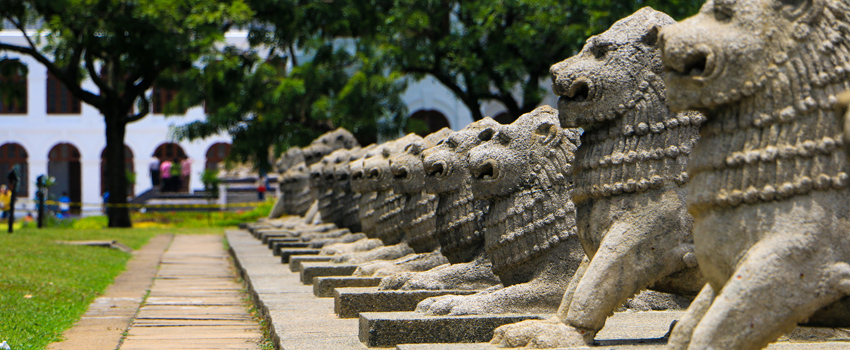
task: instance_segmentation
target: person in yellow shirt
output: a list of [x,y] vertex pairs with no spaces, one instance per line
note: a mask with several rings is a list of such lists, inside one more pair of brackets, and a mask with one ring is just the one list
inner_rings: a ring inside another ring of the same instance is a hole
[[11,190],[8,189],[6,185],[0,185],[0,214],[0,218],[5,219],[7,216],[10,208],[11,196]]

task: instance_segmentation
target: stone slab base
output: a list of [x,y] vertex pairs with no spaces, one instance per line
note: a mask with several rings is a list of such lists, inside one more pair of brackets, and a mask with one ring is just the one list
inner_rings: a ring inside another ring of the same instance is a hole
[[517,315],[513,314],[495,315],[439,316],[429,316],[414,312],[388,312],[370,313],[360,313],[359,324],[359,339],[368,347],[390,347],[399,344],[432,343],[474,343],[487,342],[492,338],[494,330],[499,326],[529,319],[544,319],[539,315]]
[[328,262],[334,257],[330,255],[294,255],[289,257],[289,265],[290,271],[295,272],[300,272],[302,262]]
[[451,294],[462,295],[472,294],[479,291],[461,290],[380,290],[376,287],[380,281],[378,277],[378,282],[375,286],[363,288],[338,288],[334,294],[334,312],[341,318],[355,318],[364,312],[414,311],[418,303],[426,298]]
[[271,249],[273,249],[273,256],[280,256],[282,249],[301,248],[308,248],[310,243],[296,242],[275,242],[273,241],[269,243],[272,245]]
[[286,230],[273,228],[266,228],[262,229],[253,231],[254,232],[254,236],[262,240],[266,243],[264,237],[273,235],[280,236],[287,235],[292,236],[292,232],[290,230]]
[[349,276],[355,272],[357,265],[342,264],[323,262],[312,262],[310,263],[302,263],[302,267],[300,273],[302,283],[308,285],[313,284],[315,277],[332,276]]
[[342,276],[331,276],[329,277],[318,277],[314,278],[313,287],[314,296],[322,298],[331,298],[335,296],[334,291],[337,288],[366,287],[377,287],[380,283],[382,279],[381,277],[364,277]]
[[267,244],[270,249],[273,247],[273,242],[301,242],[300,238],[288,236],[282,236],[284,235],[279,236],[275,235],[268,235],[264,237],[263,242],[265,244]]
[[260,238],[264,244],[268,244],[270,240],[274,239],[293,238],[298,241],[297,237],[294,237],[290,232],[284,231],[260,231]]
[[291,256],[298,255],[318,255],[321,251],[321,249],[305,248],[290,248],[286,249],[281,249],[279,255],[281,258],[281,263],[288,264]]

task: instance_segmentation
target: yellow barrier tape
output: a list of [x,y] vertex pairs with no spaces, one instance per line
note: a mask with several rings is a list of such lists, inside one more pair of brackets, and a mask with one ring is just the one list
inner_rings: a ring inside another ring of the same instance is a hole
[[[96,207],[100,208],[105,207],[147,208],[210,208],[233,207],[243,208],[248,207],[256,207],[265,203],[263,202],[228,203],[223,205],[221,204],[134,204],[130,203],[122,204],[105,204],[93,203],[71,202],[69,203],[63,203],[71,206],[84,207]],[[64,204],[57,201],[52,200],[45,201],[46,205],[57,205]],[[32,200],[21,201],[36,204],[36,201]]]

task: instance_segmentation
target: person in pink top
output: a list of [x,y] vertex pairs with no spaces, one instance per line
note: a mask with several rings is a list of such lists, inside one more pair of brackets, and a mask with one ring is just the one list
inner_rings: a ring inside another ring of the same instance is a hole
[[191,165],[194,161],[190,158],[186,158],[181,161],[181,182],[187,189],[188,191],[189,184],[189,180],[191,172]]
[[160,172],[162,179],[162,192],[172,192],[171,184],[172,182],[170,178],[171,176],[171,170],[172,164],[169,160],[161,161],[160,168]]

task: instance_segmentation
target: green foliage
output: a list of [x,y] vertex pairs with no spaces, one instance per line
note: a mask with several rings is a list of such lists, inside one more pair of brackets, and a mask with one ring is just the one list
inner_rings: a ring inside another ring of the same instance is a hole
[[363,144],[374,142],[379,133],[397,133],[407,112],[400,96],[405,87],[399,74],[388,73],[377,53],[370,48],[328,42],[310,51],[312,58],[297,65],[292,56],[277,56],[276,51],[265,58],[255,50],[244,51],[231,47],[204,59],[203,65],[185,74],[182,80],[175,80],[175,86],[183,86],[173,108],[184,108],[205,102],[208,114],[206,120],[187,124],[178,130],[177,136],[184,139],[198,139],[227,130],[233,137],[231,155],[238,161],[252,161],[262,169],[269,169],[266,162],[268,147],[274,144],[279,151],[294,145],[304,146],[321,134],[339,127],[349,129]]
[[214,170],[206,169],[201,173],[201,180],[204,185],[204,191],[207,195],[209,201],[212,202],[214,199],[219,197],[219,186],[221,181],[218,177],[218,171]]
[[[0,52],[12,52],[33,57],[69,89],[71,94],[100,111],[106,126],[106,147],[105,156],[111,204],[126,204],[127,180],[123,171],[124,156],[123,149],[127,124],[138,120],[149,114],[151,101],[148,91],[164,72],[185,70],[204,55],[215,50],[215,44],[222,41],[227,30],[248,22],[252,14],[244,0],[188,0],[166,1],[153,0],[123,1],[62,0],[54,1],[31,0],[0,0],[0,16],[24,36],[26,44],[18,45],[0,42]],[[120,208],[109,212],[111,226],[130,226],[128,211]],[[85,78],[91,79],[97,89],[90,89],[82,83]],[[35,36],[28,32],[27,28],[37,28]]]
[[[374,46],[380,46],[385,50],[393,68],[420,78],[429,75],[437,79],[468,106],[476,120],[484,117],[479,108],[482,102],[492,101],[503,104],[510,115],[516,117],[536,107],[547,92],[540,87],[541,80],[548,79],[549,66],[577,53],[588,37],[602,32],[617,20],[630,14],[640,8],[648,5],[679,18],[696,13],[702,0],[639,1],[579,0],[483,0],[461,1],[384,0],[369,2],[374,6],[376,19],[363,22],[366,26],[377,21],[376,31],[352,30],[352,32],[369,32],[366,36]],[[359,3],[350,6],[357,9],[363,6]]]

